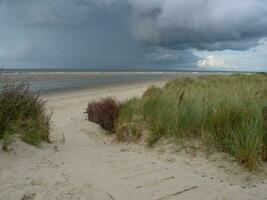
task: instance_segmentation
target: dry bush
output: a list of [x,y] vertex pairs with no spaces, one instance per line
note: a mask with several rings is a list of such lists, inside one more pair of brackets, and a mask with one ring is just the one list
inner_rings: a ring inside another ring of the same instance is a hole
[[99,100],[100,101],[89,103],[87,108],[86,112],[88,116],[88,120],[95,123],[99,124],[101,127],[110,132],[113,132],[114,130],[115,122],[118,116],[120,108],[120,104],[114,99],[110,97],[107,97],[107,98]]

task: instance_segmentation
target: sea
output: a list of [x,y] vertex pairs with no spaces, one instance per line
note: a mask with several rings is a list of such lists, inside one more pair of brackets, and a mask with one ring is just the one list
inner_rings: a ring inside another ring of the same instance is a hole
[[2,69],[0,72],[0,80],[5,81],[9,80],[14,81],[25,81],[29,83],[32,90],[35,91],[40,91],[43,93],[60,90],[65,90],[85,88],[91,88],[102,87],[119,84],[121,85],[125,84],[161,80],[169,80],[174,79],[180,76],[192,76],[212,74],[222,74],[245,73],[253,73],[255,72],[237,71],[220,71],[198,70],[153,70],[143,70],[129,69],[125,70],[121,69],[106,70],[92,69]]

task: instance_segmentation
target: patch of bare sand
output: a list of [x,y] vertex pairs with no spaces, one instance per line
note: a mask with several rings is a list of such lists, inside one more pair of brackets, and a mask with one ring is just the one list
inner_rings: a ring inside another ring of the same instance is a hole
[[[116,86],[95,90],[85,90],[47,95],[49,106],[53,111],[53,144],[45,144],[39,149],[18,141],[14,142],[12,146],[13,150],[8,153],[0,152],[0,199],[7,200],[25,199],[44,200],[74,200],[78,199],[85,200],[134,200],[138,199],[147,200],[185,199],[193,200],[228,199],[240,200],[251,199],[266,199],[267,195],[266,176],[251,175],[243,169],[232,162],[228,156],[215,154],[208,159],[203,156],[195,156],[180,152],[174,154],[173,148],[167,143],[152,150],[136,144],[119,144],[113,141],[112,136],[108,136],[96,125],[85,120],[84,111],[89,101],[108,96],[113,96],[121,100],[141,95],[151,83],[144,83],[127,86]],[[163,82],[157,82],[156,85],[163,85]]]

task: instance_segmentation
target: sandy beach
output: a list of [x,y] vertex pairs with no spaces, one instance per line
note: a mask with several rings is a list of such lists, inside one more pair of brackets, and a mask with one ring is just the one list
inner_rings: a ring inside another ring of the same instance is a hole
[[99,126],[87,121],[84,112],[88,102],[111,95],[121,101],[136,96],[141,96],[149,85],[164,86],[165,80],[155,81],[148,82],[109,86],[95,89],[84,89],[70,91],[54,92],[43,96],[48,102],[48,110],[53,111],[52,122],[52,144],[43,143],[40,149],[26,144],[18,140],[11,145],[12,150],[8,153],[0,151],[0,200],[7,200],[129,200],[165,200],[169,199],[208,200],[218,199],[225,200],[244,200],[267,199],[267,176],[262,172],[255,174],[249,173],[224,154],[214,154],[207,159],[204,155],[193,155],[175,151],[169,143],[163,141],[164,145],[149,149],[141,144],[124,144],[114,141],[114,137],[105,133]]

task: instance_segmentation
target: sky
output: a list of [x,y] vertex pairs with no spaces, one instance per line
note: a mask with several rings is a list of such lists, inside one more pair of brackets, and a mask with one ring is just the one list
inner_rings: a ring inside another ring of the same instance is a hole
[[0,65],[10,68],[79,68],[87,67],[97,69],[125,68],[138,69],[202,69],[267,71],[267,0],[261,0],[156,0],[14,0],[0,0]]

